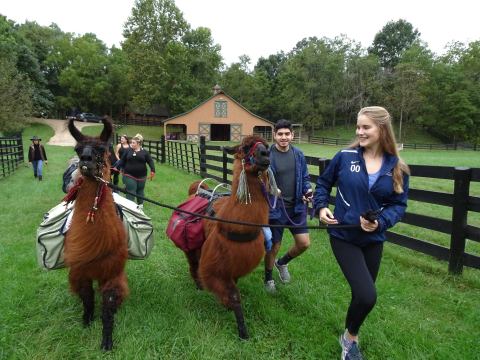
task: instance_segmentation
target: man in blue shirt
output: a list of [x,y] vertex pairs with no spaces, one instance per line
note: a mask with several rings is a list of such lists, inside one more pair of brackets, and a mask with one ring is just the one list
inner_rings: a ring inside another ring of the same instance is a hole
[[[311,186],[307,167],[304,155],[302,151],[291,145],[294,136],[291,123],[286,120],[279,120],[275,126],[274,131],[274,138],[275,142],[270,149],[270,165],[275,177],[277,185],[281,192],[280,198],[275,208],[270,210],[269,220],[271,225],[295,225],[306,226],[307,207],[306,203],[311,201],[313,192]],[[276,292],[276,287],[272,273],[274,265],[279,272],[280,280],[284,283],[290,282],[290,274],[288,270],[288,264],[291,260],[304,252],[310,246],[310,241],[307,227],[290,229],[295,241],[293,245],[282,258],[276,259],[281,245],[284,227],[271,227],[273,248],[265,256],[265,289],[269,292]]]

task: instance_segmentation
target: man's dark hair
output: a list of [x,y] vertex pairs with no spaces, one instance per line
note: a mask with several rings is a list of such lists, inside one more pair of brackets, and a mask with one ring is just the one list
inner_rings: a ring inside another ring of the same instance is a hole
[[275,134],[278,130],[285,128],[290,130],[291,132],[292,130],[292,125],[290,121],[283,119],[281,119],[276,123],[274,127],[274,130]]

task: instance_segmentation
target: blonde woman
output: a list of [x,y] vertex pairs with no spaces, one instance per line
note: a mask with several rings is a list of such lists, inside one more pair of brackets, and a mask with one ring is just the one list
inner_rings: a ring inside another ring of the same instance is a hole
[[[143,199],[138,197],[144,197],[144,190],[147,177],[147,163],[150,168],[150,173],[149,177],[152,181],[155,174],[155,165],[149,153],[142,148],[143,137],[140,133],[131,138],[130,144],[130,148],[125,151],[117,165],[118,168],[122,170],[123,176],[123,182],[126,186],[126,190],[132,193],[136,194],[140,210],[143,209]],[[134,202],[135,196],[127,193],[126,197]]]
[[[350,147],[337,153],[317,181],[314,197],[314,203],[321,222],[325,224],[358,224],[360,229],[329,229],[331,247],[338,263],[351,289],[351,300],[346,317],[345,332],[339,337],[342,348],[342,359],[362,359],[358,344],[359,339],[358,335],[360,327],[376,303],[376,293],[375,282],[380,265],[386,230],[399,222],[406,210],[409,178],[409,169],[399,156],[392,127],[390,114],[383,107],[374,106],[362,108],[358,113],[356,131],[356,139]],[[331,189],[336,182],[337,190],[334,214],[329,210],[328,206]],[[369,211],[374,214],[373,218],[365,214]]]

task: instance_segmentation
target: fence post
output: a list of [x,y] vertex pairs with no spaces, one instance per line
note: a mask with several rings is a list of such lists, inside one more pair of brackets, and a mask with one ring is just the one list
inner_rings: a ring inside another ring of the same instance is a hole
[[223,155],[222,163],[223,171],[223,182],[226,183],[227,183],[227,163],[228,165],[227,157],[227,153],[223,147],[222,151]]
[[23,141],[23,139],[21,133],[18,136],[17,143],[19,151],[19,162],[23,163],[24,161]]
[[326,167],[327,158],[321,157],[323,158],[318,158],[319,170],[318,175],[319,173],[319,177],[325,169]]
[[463,262],[466,239],[466,230],[467,222],[469,189],[471,176],[471,169],[464,167],[455,167],[454,174],[454,196],[452,214],[452,230],[450,247],[449,270],[450,274],[461,274],[463,270]]
[[200,157],[199,155],[200,161],[200,175],[203,179],[204,178],[207,176],[206,171],[206,145],[205,136],[200,136]]
[[160,142],[161,148],[160,161],[161,163],[165,163],[166,162],[166,158],[165,141],[165,135],[161,135]]

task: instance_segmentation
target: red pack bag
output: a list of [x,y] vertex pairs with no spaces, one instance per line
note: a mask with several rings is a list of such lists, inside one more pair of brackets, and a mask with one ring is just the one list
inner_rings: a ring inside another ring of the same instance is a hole
[[[189,251],[199,249],[203,244],[205,240],[202,219],[197,216],[185,213],[175,210],[170,219],[166,231],[167,236],[175,243],[175,245],[184,251]],[[209,200],[200,196],[194,196],[178,206],[179,209],[197,213],[204,214],[209,204]]]

